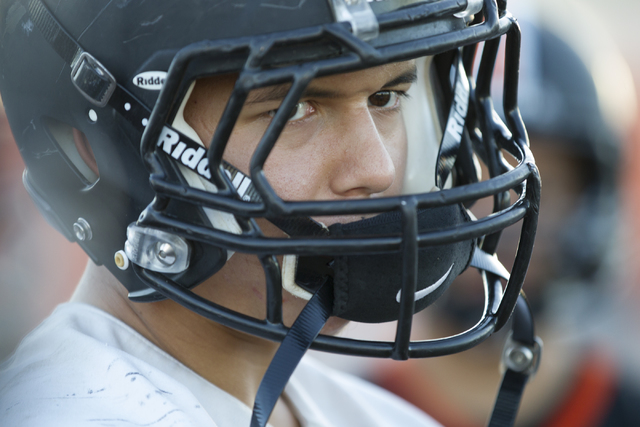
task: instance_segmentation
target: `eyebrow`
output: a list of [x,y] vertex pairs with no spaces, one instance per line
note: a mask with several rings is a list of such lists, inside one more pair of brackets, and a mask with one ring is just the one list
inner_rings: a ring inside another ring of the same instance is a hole
[[[245,105],[257,104],[263,102],[282,101],[290,90],[291,85],[285,84],[281,84],[266,88],[262,88],[255,92],[251,93],[245,103]],[[380,88],[382,90],[405,84],[414,84],[417,80],[417,67],[413,67],[387,82]],[[300,98],[320,98],[335,99],[341,96],[340,92],[327,89],[308,87]]]

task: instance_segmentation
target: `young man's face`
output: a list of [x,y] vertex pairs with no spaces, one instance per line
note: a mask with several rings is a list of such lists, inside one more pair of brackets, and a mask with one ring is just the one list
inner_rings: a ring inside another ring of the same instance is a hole
[[[351,73],[319,78],[312,82],[296,107],[265,164],[265,174],[273,188],[281,198],[288,201],[311,200],[333,200],[390,196],[401,194],[407,156],[407,141],[400,101],[416,78],[416,67],[412,60]],[[208,282],[217,282],[215,286],[200,286],[196,290],[214,301],[252,316],[264,318],[264,272],[255,256],[236,253],[219,273],[212,277]],[[238,119],[224,154],[224,160],[248,174],[251,156],[287,92],[288,84],[252,91]],[[222,76],[198,80],[184,111],[185,119],[208,146],[233,88],[236,76]],[[284,299],[285,319],[293,320],[305,302],[287,294]],[[327,225],[337,222],[350,222],[361,218],[349,217],[315,218]],[[283,236],[281,231],[265,221],[260,223],[265,233],[271,236]]]

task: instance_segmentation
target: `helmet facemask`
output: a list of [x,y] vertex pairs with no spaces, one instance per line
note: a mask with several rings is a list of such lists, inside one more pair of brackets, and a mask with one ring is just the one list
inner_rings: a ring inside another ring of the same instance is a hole
[[[207,171],[215,188],[215,196],[209,187],[207,196],[194,190],[199,203],[236,221],[237,226],[232,230],[211,221],[211,229],[186,232],[185,236],[211,242],[227,249],[227,259],[233,251],[255,254],[266,272],[267,298],[274,297],[265,310],[268,323],[281,323],[281,286],[293,295],[307,299],[329,279],[334,289],[333,314],[357,321],[378,322],[398,319],[400,312],[402,290],[412,288],[404,282],[408,276],[416,276],[416,287],[411,292],[413,301],[406,303],[412,313],[427,306],[443,293],[454,278],[472,262],[476,245],[488,233],[477,230],[459,231],[465,227],[495,230],[498,224],[510,224],[522,218],[524,197],[512,205],[503,194],[509,187],[477,182],[478,193],[466,192],[478,179],[477,154],[486,161],[494,161],[492,177],[513,169],[492,146],[478,139],[481,124],[464,62],[471,48],[442,55],[438,71],[430,58],[417,60],[420,77],[415,86],[422,94],[403,103],[413,103],[410,112],[428,118],[421,121],[422,129],[406,128],[408,160],[400,194],[387,197],[308,200],[288,197],[269,178],[269,155],[279,149],[288,120],[297,114],[307,89],[313,86],[314,78],[324,77],[318,65],[271,68],[260,73],[234,76],[229,99],[209,135],[213,135],[209,148]],[[273,109],[261,140],[252,147],[250,161],[227,163],[227,144],[232,140],[238,120],[242,120],[243,108],[256,92],[271,94],[281,92],[278,105]],[[476,221],[469,219],[464,204],[497,193],[500,200],[507,200],[495,211],[506,210],[509,214]],[[145,148],[165,156],[181,156],[175,152],[187,135],[198,133],[178,127],[170,145],[161,135],[153,145],[152,128],[147,129]],[[515,141],[505,126],[492,114],[488,120],[495,137]],[[496,309],[502,289],[497,276],[493,276],[493,301],[486,304],[486,312]],[[177,225],[154,214],[150,227]],[[435,283],[438,290],[414,305],[415,298]],[[479,126],[472,138],[464,123],[470,108],[469,118]],[[263,232],[265,220],[279,229],[277,238]],[[433,82],[442,83],[442,76],[449,82],[448,93],[439,93]],[[458,136],[442,146],[433,136],[441,134]],[[414,246],[414,254],[423,262],[407,261],[408,246]],[[510,145],[511,155],[522,160],[527,154]],[[383,285],[373,284],[375,278],[390,288],[379,300],[373,294],[382,293]],[[456,255],[445,261],[448,244]],[[336,217],[351,218],[341,225],[332,221]],[[193,87],[193,83],[182,83],[184,94]],[[387,280],[382,272],[395,271],[392,280]],[[183,125],[189,121],[174,116],[174,122]],[[472,182],[463,192],[459,182]],[[177,112],[185,110],[186,94]],[[438,268],[424,256],[439,260]],[[383,299],[389,302],[389,309],[381,309]],[[459,192],[453,200],[444,194]],[[425,114],[426,109],[443,109]],[[397,268],[388,267],[393,259]],[[466,98],[468,105],[460,105]]]

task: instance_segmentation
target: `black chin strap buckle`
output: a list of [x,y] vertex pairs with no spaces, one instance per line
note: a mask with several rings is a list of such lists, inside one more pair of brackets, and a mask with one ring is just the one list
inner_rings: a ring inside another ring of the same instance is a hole
[[542,341],[535,336],[531,309],[523,293],[520,293],[513,315],[512,333],[505,345],[503,352],[501,365],[505,371],[489,422],[488,427],[510,427],[514,424],[526,384],[531,375],[535,374],[540,364],[542,348]]
[[502,355],[501,364],[501,368],[502,372],[510,370],[524,374],[531,378],[537,372],[540,363],[543,344],[539,337],[534,337],[534,344],[530,345],[514,340],[511,334],[505,344]]

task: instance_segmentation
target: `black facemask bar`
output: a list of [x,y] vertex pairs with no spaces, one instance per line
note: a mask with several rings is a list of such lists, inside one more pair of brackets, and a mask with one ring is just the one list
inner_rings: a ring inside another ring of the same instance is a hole
[[[361,341],[320,335],[311,347],[319,350],[368,356],[403,358],[437,356],[462,351],[475,345],[503,326],[513,310],[526,272],[535,233],[539,195],[539,180],[517,107],[517,77],[520,30],[508,14],[499,19],[494,2],[485,1],[485,23],[458,31],[376,49],[352,36],[341,23],[320,28],[266,36],[260,39],[205,42],[184,48],[175,58],[142,140],[141,151],[150,168],[152,185],[158,195],[139,221],[140,225],[167,229],[185,238],[220,245],[234,251],[256,254],[264,265],[267,288],[267,315],[265,321],[243,316],[201,298],[160,274],[136,267],[136,271],[149,286],[206,317],[236,329],[276,341],[282,340],[288,329],[282,325],[280,269],[275,256],[289,254],[310,256],[328,254],[403,252],[405,261],[402,308],[395,342]],[[316,77],[356,70],[442,52],[465,41],[471,43],[494,37],[486,43],[478,77],[478,88],[472,91],[470,103],[475,105],[479,128],[470,133],[472,142],[487,161],[492,179],[439,192],[368,200],[352,200],[347,204],[323,201],[285,202],[277,196],[264,175],[263,166],[296,103],[309,83]],[[497,243],[500,230],[524,218],[520,244],[510,279],[503,294],[500,279],[489,273],[485,279],[486,306],[482,318],[476,326],[457,336],[422,342],[409,341],[416,283],[412,273],[418,247],[482,238],[484,251],[492,251]],[[167,179],[156,144],[163,127],[170,122],[187,84],[200,76],[221,74],[239,70],[219,61],[222,56],[233,58],[236,54],[245,62],[211,142],[208,157],[213,182],[219,190],[216,194],[176,184]],[[222,167],[222,155],[236,120],[251,89],[291,82],[290,90],[251,158],[250,174],[262,203],[248,203],[241,200]],[[331,215],[347,215],[401,210],[405,223],[403,236],[364,238],[321,239],[305,238],[280,239],[263,237],[253,217],[305,217]],[[469,202],[494,195],[496,214],[458,227],[423,234],[417,233],[416,220],[417,209]],[[244,229],[241,235],[187,223],[163,214],[163,210],[173,198],[233,214]],[[299,65],[270,68],[266,61],[270,53],[302,39],[306,43],[330,40],[341,47],[343,54]],[[489,89],[499,36],[506,33],[508,42],[504,102],[512,135],[494,118]],[[430,4],[380,16],[381,35],[386,29],[404,26],[408,15],[419,10],[424,21],[440,17],[440,12],[425,13]],[[506,150],[519,162],[514,169],[502,159],[498,148]],[[513,188],[520,197],[511,205],[505,195]]]

